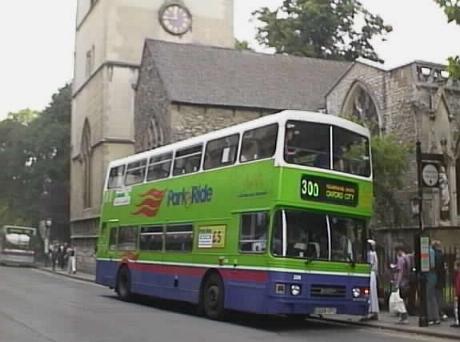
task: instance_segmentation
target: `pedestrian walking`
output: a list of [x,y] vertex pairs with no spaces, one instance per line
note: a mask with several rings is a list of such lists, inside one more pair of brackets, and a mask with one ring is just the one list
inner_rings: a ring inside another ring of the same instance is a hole
[[432,245],[435,256],[435,263],[434,268],[436,275],[436,284],[435,289],[439,310],[439,317],[444,321],[448,319],[448,317],[443,310],[444,306],[444,291],[446,284],[446,271],[444,254],[443,254],[441,241],[437,240],[433,240]]
[[418,282],[417,271],[415,261],[415,256],[414,252],[406,254],[406,256],[409,268],[409,285],[406,303],[407,307],[408,314],[412,316],[417,316],[416,306],[416,302],[418,295]]
[[52,265],[52,270],[55,271],[57,266],[58,262],[59,246],[56,244],[55,243],[52,247],[51,257]]
[[379,310],[378,288],[377,285],[378,263],[378,257],[376,251],[376,242],[370,238],[367,242],[368,242],[368,246],[367,261],[370,265],[371,269],[370,278],[370,285],[369,308],[369,312],[367,316],[362,318],[362,320],[378,320]]
[[454,286],[455,292],[454,313],[455,319],[455,323],[451,327],[460,328],[459,314],[460,306],[460,260],[457,260],[455,264]]
[[68,260],[68,273],[71,274],[75,274],[76,272],[76,252],[74,247],[69,246],[67,250]]
[[396,256],[396,263],[393,267],[394,271],[394,292],[398,293],[403,301],[403,308],[399,312],[400,314],[398,323],[403,324],[408,324],[408,315],[406,307],[406,302],[408,297],[409,289],[409,277],[410,269],[409,260],[407,256],[405,248],[402,246],[398,246],[395,248]]
[[60,244],[58,250],[58,260],[59,266],[63,272],[65,269],[65,248],[63,244]]
[[425,273],[426,281],[426,287],[427,309],[427,317],[429,325],[440,325],[439,306],[436,290],[437,282],[437,276],[435,267],[436,263],[435,251],[432,245],[429,248],[429,255],[430,271]]

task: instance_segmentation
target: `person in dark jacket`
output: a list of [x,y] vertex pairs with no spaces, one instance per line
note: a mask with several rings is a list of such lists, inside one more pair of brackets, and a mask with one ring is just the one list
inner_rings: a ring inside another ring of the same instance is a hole
[[455,264],[454,286],[455,290],[455,301],[454,305],[455,323],[451,326],[453,327],[460,328],[459,314],[460,304],[460,260],[457,260]]
[[442,245],[440,241],[434,240],[432,243],[435,255],[435,262],[436,284],[435,288],[436,292],[436,295],[439,307],[439,317],[443,320],[447,320],[448,317],[443,310],[444,306],[444,297],[443,295],[446,284],[446,277],[445,260],[444,255],[442,249]]

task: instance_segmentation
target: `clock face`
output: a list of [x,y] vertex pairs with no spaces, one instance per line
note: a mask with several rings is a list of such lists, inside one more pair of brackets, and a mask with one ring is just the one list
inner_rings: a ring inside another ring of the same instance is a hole
[[188,9],[178,4],[172,4],[165,7],[160,13],[160,22],[164,29],[170,33],[174,35],[182,35],[189,31],[191,27],[192,22],[192,18],[190,13]]

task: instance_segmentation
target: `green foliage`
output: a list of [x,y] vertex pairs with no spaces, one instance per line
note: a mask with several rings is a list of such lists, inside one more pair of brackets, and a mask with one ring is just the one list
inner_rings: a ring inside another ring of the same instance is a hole
[[373,173],[374,177],[374,190],[376,219],[389,225],[401,224],[405,215],[397,198],[398,191],[403,187],[408,166],[409,148],[400,143],[393,135],[386,135],[384,136],[374,136],[372,140]]
[[261,8],[253,13],[263,25],[259,28],[256,38],[260,44],[275,48],[277,53],[284,53],[302,56],[329,59],[353,61],[360,56],[374,61],[383,62],[374,50],[371,41],[376,37],[383,36],[392,30],[391,26],[385,25],[382,18],[367,11],[358,0],[285,0],[279,8],[273,11],[266,7]]
[[235,41],[235,49],[240,50],[248,50],[252,51],[254,50],[250,48],[249,43],[245,40],[241,41],[237,39]]
[[[62,188],[69,188],[70,125],[71,97],[70,85],[66,85],[53,96],[50,105],[41,113],[27,109],[14,113],[10,113],[7,119],[0,122],[0,186],[0,223],[36,225],[43,215],[49,215],[49,203],[68,203],[68,192],[52,192],[53,186],[58,185]],[[45,199],[44,194],[48,195]]]
[[458,24],[460,24],[460,1],[458,0],[434,0],[444,11],[448,19],[448,23],[454,21]]
[[[410,148],[399,141],[392,135],[382,135],[374,134],[371,138],[371,148],[373,167],[375,212],[378,220],[389,225],[399,224],[403,219],[404,214],[398,201],[397,196],[398,191],[404,186],[406,173],[408,169],[408,163]],[[364,122],[358,117],[344,115],[346,119],[367,127],[368,123]],[[351,150],[350,153],[357,155],[363,152]]]
[[31,122],[37,117],[39,113],[37,111],[27,108],[21,110],[17,112],[9,112],[7,118],[13,121],[23,124],[23,125],[27,125]]
[[[453,21],[460,25],[460,0],[434,0],[444,11],[448,19],[449,23]],[[460,56],[456,56],[452,57],[449,57],[448,62],[448,69],[450,76],[455,79],[460,80]]]
[[460,56],[456,56],[454,57],[449,57],[448,60],[448,69],[449,75],[455,79],[459,80],[460,78]]

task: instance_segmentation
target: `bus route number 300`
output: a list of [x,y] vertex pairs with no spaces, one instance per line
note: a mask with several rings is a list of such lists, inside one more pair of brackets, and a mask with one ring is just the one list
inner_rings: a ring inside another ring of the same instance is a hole
[[320,192],[320,188],[318,183],[314,181],[306,179],[302,179],[301,184],[301,190],[302,196],[314,197],[315,198],[319,197]]

